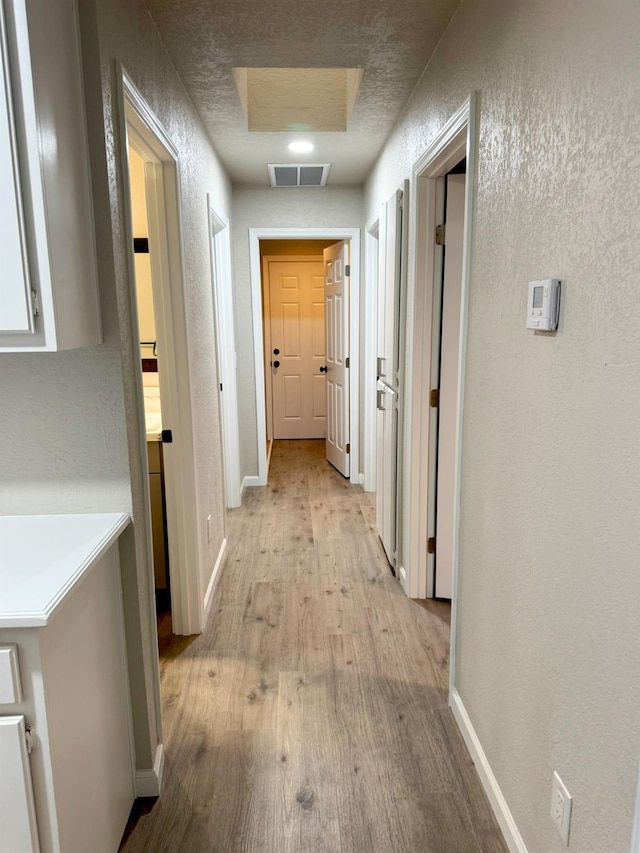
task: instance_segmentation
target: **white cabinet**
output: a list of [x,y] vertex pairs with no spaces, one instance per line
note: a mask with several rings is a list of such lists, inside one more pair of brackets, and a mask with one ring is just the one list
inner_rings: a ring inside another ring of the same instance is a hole
[[0,351],[53,351],[100,343],[101,339],[94,231],[80,43],[75,0],[5,0],[0,5],[0,262]]
[[[0,665],[0,694],[5,701],[0,706],[0,853],[116,853],[134,798],[134,763],[117,539],[130,520],[123,514],[95,514],[89,515],[0,517],[0,651],[5,652],[4,665]],[[31,727],[32,752],[28,755],[25,724]]]

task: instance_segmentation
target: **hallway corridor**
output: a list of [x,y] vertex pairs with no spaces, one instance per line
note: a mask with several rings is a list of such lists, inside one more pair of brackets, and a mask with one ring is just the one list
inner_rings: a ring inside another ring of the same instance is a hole
[[374,528],[373,498],[342,478],[325,462],[323,441],[275,442],[268,486],[247,491],[243,507],[230,513],[229,549],[206,631],[201,636],[161,641],[161,667],[166,763],[162,797],[132,820],[122,850],[182,853],[339,853],[502,853],[506,849],[447,703],[449,606],[435,601],[423,608],[405,597],[388,568]]

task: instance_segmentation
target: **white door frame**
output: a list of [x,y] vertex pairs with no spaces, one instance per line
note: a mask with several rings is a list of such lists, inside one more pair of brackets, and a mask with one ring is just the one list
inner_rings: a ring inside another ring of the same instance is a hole
[[[163,420],[179,437],[165,452],[172,457],[168,467],[174,471],[165,481],[171,586],[172,621],[174,633],[187,635],[201,632],[204,622],[203,596],[201,592],[197,527],[198,507],[193,436],[191,378],[188,350],[189,332],[187,315],[180,198],[180,168],[178,152],[161,124],[124,70],[119,70],[120,140],[122,163],[128,163],[129,136],[134,137],[146,161],[145,176],[149,222],[149,240],[156,248],[153,270],[154,302],[157,294],[156,321],[160,337],[173,357],[164,360],[162,372],[164,377],[162,402]],[[141,372],[137,370],[135,386],[138,417],[138,448],[143,465],[146,510],[144,520],[150,562],[147,568],[149,584],[149,614],[155,614],[155,592],[144,405]],[[130,283],[131,336],[134,353],[139,350],[131,212],[129,182],[124,182],[124,218]],[[147,626],[153,637],[153,647],[157,647],[155,618],[149,618]]]
[[433,498],[429,475],[434,441],[434,424],[430,407],[431,371],[433,362],[432,339],[434,296],[441,287],[441,265],[435,242],[437,219],[438,178],[444,175],[465,156],[467,161],[463,250],[462,294],[460,314],[460,347],[459,351],[454,496],[453,592],[452,597],[450,662],[450,696],[455,680],[461,467],[466,337],[468,314],[473,207],[476,177],[477,123],[476,94],[472,94],[447,123],[413,167],[413,187],[411,211],[412,233],[411,253],[413,274],[409,296],[413,306],[409,345],[410,391],[409,439],[405,470],[409,495],[407,525],[408,558],[406,566],[406,588],[410,597],[423,598],[433,594],[433,572],[427,561],[427,539],[431,532]]
[[236,368],[237,362],[235,339],[229,219],[216,209],[208,192],[207,198],[214,312],[218,363],[218,375],[222,388],[219,392],[221,417],[226,506],[230,508],[241,506],[240,458]]
[[349,346],[350,368],[350,442],[351,446],[350,481],[357,484],[361,483],[359,456],[359,307],[360,281],[360,228],[249,228],[249,241],[255,374],[256,394],[258,476],[244,478],[246,485],[267,485],[267,449],[265,384],[260,247],[260,240],[287,240],[304,239],[345,240],[350,242],[350,341]]
[[365,227],[365,296],[364,303],[365,317],[363,409],[364,418],[363,477],[363,487],[366,492],[373,492],[376,488],[376,383],[377,379],[376,368],[377,344],[376,336],[377,322],[377,305],[379,282],[380,258],[380,222],[385,213],[382,205]]

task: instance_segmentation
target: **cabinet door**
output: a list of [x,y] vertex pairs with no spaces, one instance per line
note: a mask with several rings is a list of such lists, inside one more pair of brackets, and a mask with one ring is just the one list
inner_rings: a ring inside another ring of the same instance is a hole
[[0,778],[0,853],[39,853],[39,846],[29,760],[26,744],[25,720],[23,716],[0,717],[0,763],[2,767]]
[[6,26],[3,8],[0,3],[0,256],[2,263],[0,286],[0,331],[11,333],[29,333],[33,331],[33,317],[31,307],[29,278],[16,144]]

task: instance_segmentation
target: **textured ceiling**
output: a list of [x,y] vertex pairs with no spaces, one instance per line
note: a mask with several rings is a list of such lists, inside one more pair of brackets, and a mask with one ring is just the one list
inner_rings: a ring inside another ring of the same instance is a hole
[[364,73],[346,132],[312,132],[298,135],[312,140],[317,147],[308,160],[332,163],[329,184],[362,183],[460,0],[327,0],[323,3],[293,0],[146,0],[175,64],[205,123],[217,150],[235,183],[268,185],[267,163],[302,162],[304,158],[289,153],[286,146],[294,134],[279,132],[249,132],[232,72],[233,67],[254,68],[362,68]]

